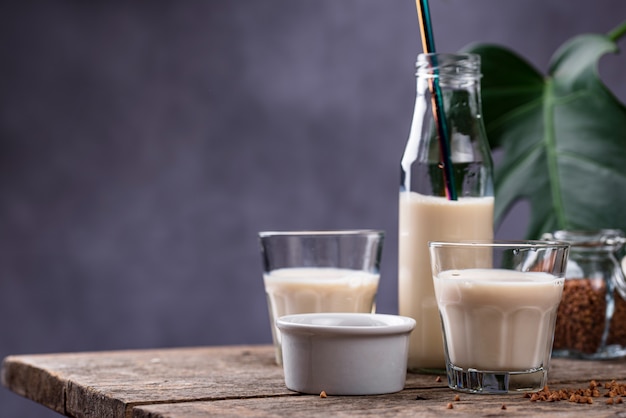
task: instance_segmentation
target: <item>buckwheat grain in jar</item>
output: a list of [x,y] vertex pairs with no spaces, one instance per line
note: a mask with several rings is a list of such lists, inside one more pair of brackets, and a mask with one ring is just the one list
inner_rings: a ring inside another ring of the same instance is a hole
[[615,229],[605,229],[592,231],[571,231],[563,230],[544,235],[545,238],[568,242],[571,246],[561,302],[558,309],[553,347],[553,356],[584,359],[612,359],[626,356],[626,283],[623,272],[616,256],[626,241],[623,231]]

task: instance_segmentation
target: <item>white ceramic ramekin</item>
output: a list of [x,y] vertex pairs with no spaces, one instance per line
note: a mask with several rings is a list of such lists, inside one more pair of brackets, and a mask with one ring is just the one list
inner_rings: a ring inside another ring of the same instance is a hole
[[285,382],[288,389],[309,394],[319,394],[323,391],[330,395],[368,395],[398,392],[405,387],[408,347],[408,336],[415,326],[415,321],[411,318],[393,315],[346,313],[313,313],[284,316],[275,320],[281,334]]

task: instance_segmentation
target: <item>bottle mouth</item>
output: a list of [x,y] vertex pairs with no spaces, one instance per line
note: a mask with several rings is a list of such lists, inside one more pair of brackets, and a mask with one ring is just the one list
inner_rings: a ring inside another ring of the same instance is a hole
[[446,53],[423,53],[418,55],[416,63],[416,75],[422,77],[438,77],[447,76],[462,77],[481,78],[480,68],[481,60],[480,55],[469,53],[460,53],[456,54]]

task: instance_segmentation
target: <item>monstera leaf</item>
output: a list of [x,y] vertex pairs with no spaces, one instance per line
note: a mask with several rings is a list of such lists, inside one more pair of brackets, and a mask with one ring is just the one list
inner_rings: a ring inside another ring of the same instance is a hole
[[560,229],[620,228],[626,231],[626,108],[608,89],[599,78],[597,68],[599,59],[605,54],[618,52],[617,40],[626,33],[626,21],[609,35],[585,35],[574,38],[561,47],[554,55],[547,75],[543,75],[510,49],[492,45],[476,45],[467,49],[482,56],[482,100],[485,125],[492,150],[503,149],[503,158],[495,168],[496,224],[500,223],[513,204],[522,198],[528,200],[530,205],[530,221],[526,234],[528,238],[538,238],[542,233]]

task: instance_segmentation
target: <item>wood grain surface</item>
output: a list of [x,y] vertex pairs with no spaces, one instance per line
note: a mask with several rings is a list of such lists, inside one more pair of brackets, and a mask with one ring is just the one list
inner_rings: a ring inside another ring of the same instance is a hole
[[[592,404],[578,404],[566,401],[552,402],[534,402],[520,394],[500,395],[480,395],[458,394],[461,400],[454,400],[457,393],[447,388],[443,376],[439,379],[434,375],[408,374],[405,389],[400,393],[377,396],[331,396],[303,395],[287,390],[284,384],[282,369],[274,363],[274,355],[272,346],[226,346],[125,351],[10,356],[4,359],[2,367],[2,384],[14,392],[70,417],[104,417],[171,418],[219,416],[265,417],[336,416],[424,417],[455,416],[526,416],[565,417],[591,414],[595,417],[626,416],[626,403],[608,405],[605,396],[595,397]],[[587,388],[591,379],[604,383],[614,380],[626,384],[626,361],[595,362],[574,360],[553,359],[550,374],[550,389]]]

